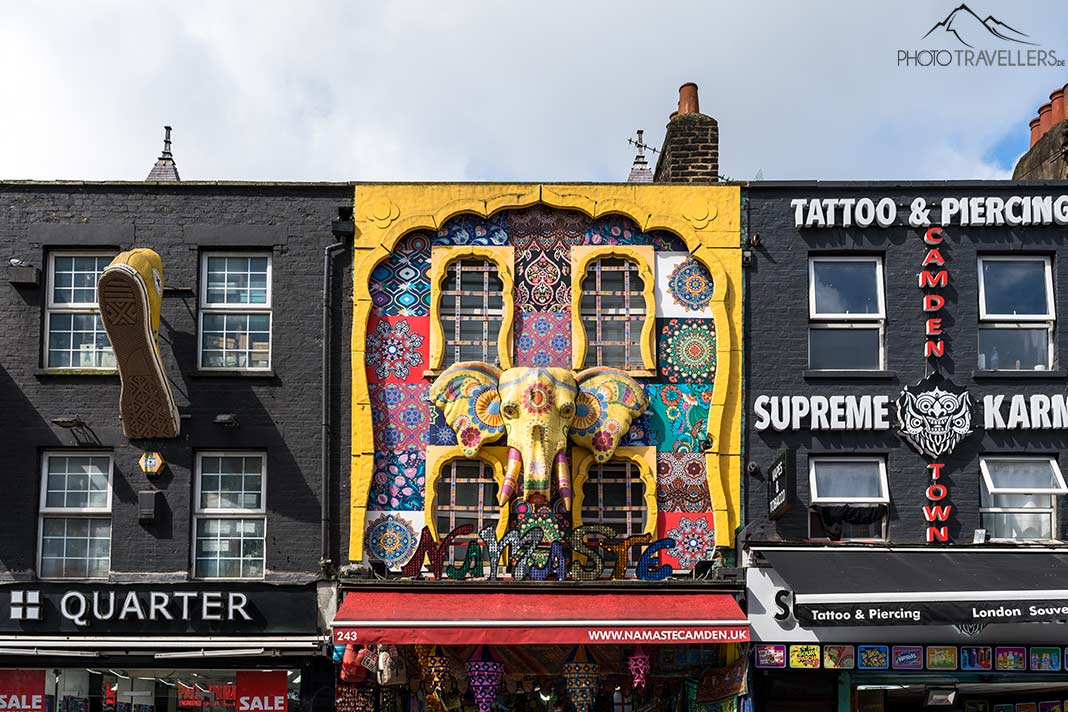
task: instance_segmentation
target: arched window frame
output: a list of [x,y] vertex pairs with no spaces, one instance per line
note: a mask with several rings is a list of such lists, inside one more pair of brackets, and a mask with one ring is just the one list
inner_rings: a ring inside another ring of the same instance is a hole
[[[456,460],[478,460],[490,466],[499,491],[503,486],[509,448],[500,446],[483,446],[474,457],[469,457],[457,446],[428,446],[427,451],[424,507],[425,523],[436,542],[449,532],[438,532],[436,523],[437,493],[437,485],[444,475],[445,467]],[[496,531],[498,538],[504,537],[509,525],[509,506],[498,507],[498,520]]]
[[[619,446],[609,461],[626,460],[637,466],[640,478],[644,488],[643,496],[647,513],[644,532],[656,537],[658,518],[658,509],[656,497],[656,450],[654,446]],[[573,494],[572,513],[572,526],[577,527],[583,525],[582,508],[585,497],[584,487],[589,479],[592,467],[597,464],[593,454],[584,448],[574,447],[572,453],[572,488]]]

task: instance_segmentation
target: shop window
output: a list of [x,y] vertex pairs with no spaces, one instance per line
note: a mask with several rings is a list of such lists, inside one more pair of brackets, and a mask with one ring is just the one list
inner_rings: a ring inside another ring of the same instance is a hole
[[205,370],[269,370],[271,365],[271,255],[265,254],[233,253],[204,253],[201,262],[202,269],[199,320],[199,368]]
[[980,517],[982,526],[992,539],[1031,540],[1058,540],[1056,512],[1056,496],[1067,494],[1068,490],[1056,460],[1050,457],[984,457],[980,462],[982,481]]
[[39,575],[43,578],[105,578],[110,572],[111,507],[112,489],[112,459],[108,452],[48,452],[43,455],[40,519]]
[[196,489],[194,560],[195,576],[199,578],[263,578],[265,566],[265,458],[262,453],[246,452],[203,452],[196,456]]
[[1053,363],[1053,333],[1055,314],[1051,261],[1049,257],[1033,256],[984,256],[979,258],[979,297],[978,368],[994,370],[1049,370]]
[[114,355],[99,312],[96,284],[101,273],[112,261],[115,253],[79,252],[57,252],[49,255],[45,340],[45,363],[47,368],[69,368],[111,370],[116,367]]
[[809,336],[809,368],[815,370],[882,370],[885,362],[884,345],[885,312],[882,259],[877,257],[817,257],[809,260],[809,295],[810,313]]
[[871,457],[815,457],[810,459],[810,490],[811,500],[810,537],[815,538],[827,538],[835,540],[877,540],[886,538],[889,498],[885,459]]
[[511,267],[512,248],[486,247],[450,247],[435,247],[432,252],[431,284],[433,289],[431,323],[430,370],[435,371],[459,362],[474,361],[493,363],[503,368],[511,367],[510,348],[513,305]]
[[573,364],[576,369],[595,366],[608,366],[639,374],[651,373],[655,368],[652,343],[655,312],[652,269],[653,253],[650,247],[609,246],[605,247],[577,247],[572,249],[573,289]]

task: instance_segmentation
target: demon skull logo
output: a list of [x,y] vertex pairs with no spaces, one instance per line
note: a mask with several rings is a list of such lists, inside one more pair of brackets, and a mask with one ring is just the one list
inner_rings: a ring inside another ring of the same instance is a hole
[[933,382],[934,376],[930,376],[914,386],[907,386],[896,401],[899,434],[922,454],[934,460],[953,451],[958,444],[972,432],[972,400],[966,391],[954,392],[943,388]]

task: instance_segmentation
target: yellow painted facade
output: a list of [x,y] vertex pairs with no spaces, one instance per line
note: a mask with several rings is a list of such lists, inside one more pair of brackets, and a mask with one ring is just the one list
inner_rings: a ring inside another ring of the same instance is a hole
[[[349,560],[362,560],[368,501],[374,470],[374,446],[370,396],[365,364],[367,328],[372,309],[370,283],[372,270],[392,253],[401,238],[414,231],[435,231],[451,217],[466,213],[486,217],[503,210],[525,208],[540,204],[556,208],[578,210],[593,219],[615,213],[630,219],[643,231],[666,230],[681,238],[691,255],[706,267],[715,285],[711,306],[716,326],[717,348],[716,374],[707,430],[710,445],[705,451],[706,471],[714,516],[717,545],[730,546],[741,520],[740,478],[741,474],[742,344],[742,273],[740,239],[740,187],[727,185],[715,186],[639,184],[503,184],[455,183],[447,184],[360,184],[355,190],[354,316],[352,330],[352,443]],[[431,337],[432,354],[441,336]],[[643,334],[643,351],[648,336]]]

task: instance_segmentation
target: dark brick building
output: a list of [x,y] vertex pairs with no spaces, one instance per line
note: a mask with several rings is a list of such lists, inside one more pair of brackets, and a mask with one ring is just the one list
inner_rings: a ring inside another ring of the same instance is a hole
[[[36,665],[50,665],[48,649],[98,656],[88,667],[186,667],[206,650],[215,668],[290,667],[306,704],[332,673],[322,653],[322,616],[332,614],[331,569],[338,556],[337,508],[348,449],[348,308],[330,309],[327,380],[322,379],[325,249],[351,236],[351,184],[125,183],[0,183],[0,245],[5,283],[0,290],[0,394],[0,423],[8,436],[0,458],[6,484],[0,534],[0,596],[11,601],[12,615],[3,625],[0,666],[25,667],[27,659],[9,648],[39,649]],[[116,252],[146,246],[162,255],[165,284],[159,342],[181,416],[181,435],[177,439],[130,442],[124,438],[119,417],[119,381],[95,304],[95,277]],[[338,245],[329,255],[330,304],[346,304],[351,290],[351,250]],[[126,611],[73,622],[81,601],[124,599],[133,592],[140,598]],[[100,709],[99,680],[90,679],[66,696],[57,677],[56,696],[87,700],[92,710]],[[158,706],[173,705],[176,681],[136,682],[116,685],[147,685]],[[196,598],[212,591],[238,592],[237,610],[216,607],[213,597],[200,609]],[[146,476],[138,463],[143,453],[158,453],[166,464],[159,476]],[[325,428],[321,401],[324,382],[328,393]],[[83,635],[60,643],[57,633]],[[175,659],[163,664],[156,657],[163,652]]]

